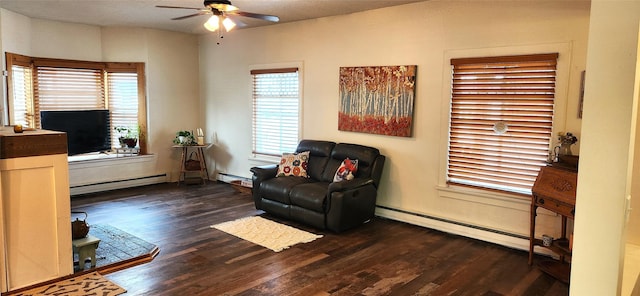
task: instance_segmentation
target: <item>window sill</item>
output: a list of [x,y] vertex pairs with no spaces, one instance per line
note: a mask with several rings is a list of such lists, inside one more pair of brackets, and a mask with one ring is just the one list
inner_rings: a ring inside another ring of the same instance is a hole
[[103,165],[112,165],[118,162],[129,163],[152,161],[156,156],[152,154],[144,155],[127,155],[119,154],[112,153],[114,154],[89,154],[69,156],[68,157],[69,166],[75,168],[89,167],[93,167]]
[[249,157],[249,161],[250,161],[256,165],[264,165],[277,164],[281,161],[281,157],[274,156],[258,155],[252,155]]

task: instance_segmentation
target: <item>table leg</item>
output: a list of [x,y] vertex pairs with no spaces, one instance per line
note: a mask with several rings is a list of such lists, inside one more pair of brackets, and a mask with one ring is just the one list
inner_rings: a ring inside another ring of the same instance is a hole
[[206,184],[206,179],[204,175],[203,177],[204,171],[204,166],[205,162],[204,159],[204,155],[202,147],[196,147],[196,152],[200,166],[200,172],[199,172],[201,180],[202,180],[202,184]]
[[[567,230],[567,218],[566,216],[562,216],[561,221],[561,228],[562,226],[561,233],[561,239],[565,239],[567,238],[566,234]],[[559,258],[560,262],[564,262],[565,256],[562,252],[559,256]]]
[[178,182],[178,185],[180,185],[180,181],[183,180],[186,175],[185,166],[187,150],[187,148],[185,145],[181,150],[181,155],[180,170]]
[[204,157],[204,149],[203,147],[199,147],[200,153],[202,157],[202,163],[201,163],[203,168],[204,168],[206,175],[206,180],[208,180],[210,181],[208,169],[205,158]]
[[537,208],[534,201],[532,201],[530,215],[530,240],[529,253],[528,264],[532,266],[533,260],[534,249],[535,235],[535,225],[536,215]]

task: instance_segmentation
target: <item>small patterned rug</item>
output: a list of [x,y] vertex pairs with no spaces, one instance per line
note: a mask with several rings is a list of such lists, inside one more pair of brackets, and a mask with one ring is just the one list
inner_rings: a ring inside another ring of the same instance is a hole
[[69,296],[89,296],[93,295],[98,296],[113,296],[122,294],[126,292],[126,290],[105,278],[96,272],[85,274],[72,278],[35,288],[15,294],[10,294],[16,296],[38,296],[42,295]]
[[272,250],[275,252],[279,252],[293,245],[300,243],[307,243],[322,237],[322,235],[317,235],[282,224],[257,216],[253,216],[213,225],[211,227],[233,235],[237,237],[262,246]]

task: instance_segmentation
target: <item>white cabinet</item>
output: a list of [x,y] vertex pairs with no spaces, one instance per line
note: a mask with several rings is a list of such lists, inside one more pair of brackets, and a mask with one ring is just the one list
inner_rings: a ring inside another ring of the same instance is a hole
[[66,135],[62,133],[42,131],[34,131],[17,134],[6,132],[0,132],[0,236],[2,240],[0,245],[1,281],[1,291],[5,292],[65,276],[73,273],[73,256],[71,243],[70,204],[68,172],[68,163],[66,151]]

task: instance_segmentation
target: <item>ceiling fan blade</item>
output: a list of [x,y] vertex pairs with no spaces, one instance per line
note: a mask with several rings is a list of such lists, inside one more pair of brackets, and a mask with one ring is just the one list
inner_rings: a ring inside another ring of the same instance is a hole
[[202,15],[203,15],[211,13],[207,11],[200,11],[200,12],[193,14],[180,17],[173,18],[170,20],[180,20],[189,18]]
[[237,15],[241,16],[254,18],[261,19],[266,21],[277,22],[279,21],[279,17],[271,15],[260,14],[256,13],[247,12],[235,10],[234,11],[230,11],[226,12],[228,14]]
[[232,15],[225,13],[225,17],[229,18],[235,23],[238,28],[242,28],[247,27],[247,24],[241,20],[240,19],[240,18],[235,15]]
[[156,5],[156,7],[160,8],[164,8],[181,9],[188,9],[197,10],[201,10],[201,8],[184,7],[174,6],[168,6],[160,5]]

